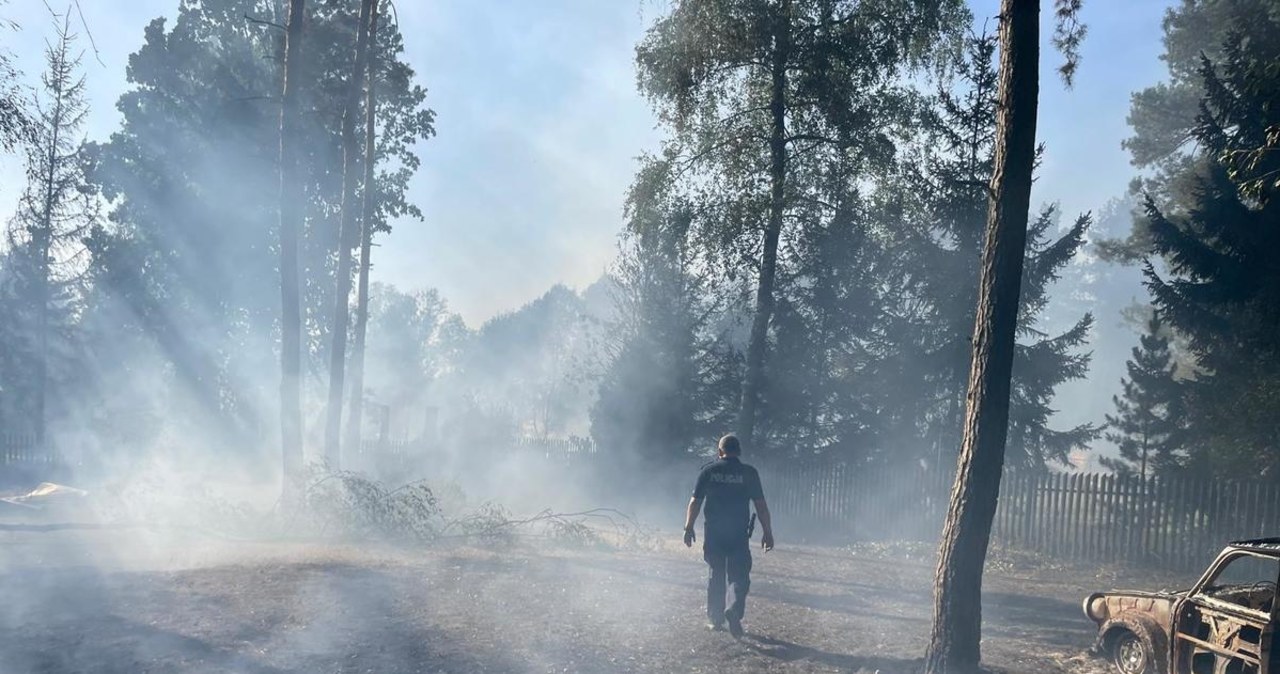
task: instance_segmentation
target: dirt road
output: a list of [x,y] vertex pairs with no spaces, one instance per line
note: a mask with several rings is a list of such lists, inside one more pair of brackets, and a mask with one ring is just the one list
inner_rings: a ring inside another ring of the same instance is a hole
[[[769,555],[757,554],[744,641],[705,630],[702,614],[704,567],[697,552],[675,545],[645,553],[564,549],[522,543],[517,549],[448,548],[421,553],[307,545],[177,545],[172,549],[131,543],[123,533],[2,532],[0,538],[0,673],[55,672],[242,672],[248,674],[320,672],[408,673],[413,672],[904,672],[914,671],[928,630],[930,564],[846,549],[782,546]],[[1106,669],[1079,656],[1092,639],[1091,626],[1079,611],[1079,598],[1107,581],[1093,575],[1040,569],[989,572],[986,588],[984,657],[995,670],[1010,672],[1100,672]],[[146,564],[126,559],[145,547]]]

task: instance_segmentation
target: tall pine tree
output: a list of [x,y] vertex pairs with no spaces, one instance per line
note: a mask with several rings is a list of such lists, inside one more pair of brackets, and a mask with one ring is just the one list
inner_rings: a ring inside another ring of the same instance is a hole
[[[280,23],[285,4],[251,0],[207,0],[183,5],[171,21],[157,19],[146,26],[143,45],[130,57],[129,88],[117,103],[123,123],[107,142],[97,145],[94,178],[111,202],[110,223],[92,236],[92,288],[85,314],[95,334],[96,367],[117,382],[145,367],[158,370],[151,380],[155,400],[135,399],[138,408],[160,403],[154,414],[204,422],[200,439],[252,451],[266,439],[276,396],[260,374],[276,367],[282,297],[262,290],[279,285],[278,197],[273,187],[277,165],[283,32],[245,19],[249,16]],[[342,106],[333,104],[347,96],[358,11],[353,3],[307,2],[305,79],[316,84],[301,92],[299,178],[304,185],[299,257],[303,404],[308,408],[320,404],[336,280],[338,227],[342,195]],[[382,230],[391,219],[420,214],[407,199],[407,184],[419,165],[415,143],[432,135],[433,113],[424,106],[426,94],[403,57],[403,39],[394,25],[383,27],[375,46],[379,92],[374,121],[378,131],[371,166],[371,228]]]
[[[1039,0],[1002,0],[1000,16],[1000,68],[995,147],[972,346],[972,357],[961,451],[943,531],[935,580],[933,624],[925,661],[926,674],[968,674],[979,670],[981,634],[981,586],[984,564],[999,494],[1008,435],[1019,317],[1023,306],[1021,292],[1036,148],[1039,84]],[[1085,29],[1076,21],[1082,0],[1056,0],[1058,29],[1053,43],[1067,54],[1067,63],[1059,70],[1069,85]]]

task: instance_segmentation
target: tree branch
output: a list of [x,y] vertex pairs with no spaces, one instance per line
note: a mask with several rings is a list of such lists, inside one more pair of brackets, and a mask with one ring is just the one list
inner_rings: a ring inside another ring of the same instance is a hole
[[280,24],[270,21],[253,17],[247,13],[242,16],[252,24],[272,27],[281,30],[286,30],[286,27]]

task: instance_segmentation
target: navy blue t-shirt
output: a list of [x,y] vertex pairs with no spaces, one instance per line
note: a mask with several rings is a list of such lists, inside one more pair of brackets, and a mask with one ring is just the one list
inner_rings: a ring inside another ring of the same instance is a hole
[[704,468],[698,477],[693,493],[693,498],[704,499],[705,516],[704,535],[707,540],[729,540],[746,537],[749,523],[751,501],[764,498],[760,478],[755,468],[742,462],[736,457],[725,457]]

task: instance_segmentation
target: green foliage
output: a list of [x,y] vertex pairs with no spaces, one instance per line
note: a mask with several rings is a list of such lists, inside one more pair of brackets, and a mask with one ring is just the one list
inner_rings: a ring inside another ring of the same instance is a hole
[[510,544],[515,534],[512,514],[502,505],[487,501],[473,511],[448,521],[442,530],[445,535],[472,540],[484,544]]
[[[1276,160],[1267,153],[1272,131],[1280,121],[1280,107],[1274,103],[1280,75],[1275,65],[1280,56],[1280,9],[1272,6],[1245,13],[1242,5],[1240,14],[1230,13],[1218,58],[1203,57],[1197,69],[1202,99],[1191,135],[1197,150],[1172,178],[1184,189],[1176,193],[1148,195],[1143,224],[1149,235],[1153,257],[1146,265],[1147,282],[1157,308],[1178,333],[1186,337],[1198,374],[1187,386],[1187,412],[1190,429],[1188,465],[1232,476],[1280,475],[1273,442],[1280,433],[1280,352],[1274,331],[1280,323],[1280,211],[1268,181]],[[1252,154],[1261,158],[1256,162],[1241,159]]]
[[[694,205],[695,216],[689,225],[689,241],[704,248],[709,262],[730,279],[742,274],[743,260],[759,260],[759,238],[767,220],[770,162],[768,141],[774,120],[772,107],[772,60],[782,59],[789,76],[780,98],[786,121],[786,179],[795,185],[785,196],[786,221],[814,221],[832,217],[832,206],[841,198],[826,189],[847,190],[855,176],[866,180],[889,167],[894,157],[895,144],[916,111],[913,90],[903,81],[916,67],[937,64],[969,16],[961,3],[911,0],[787,0],[717,0],[713,2],[679,2],[650,29],[637,49],[638,80],[671,135],[663,150],[677,181],[674,191]],[[775,33],[788,35],[785,48],[775,45]]]
[[[175,395],[175,413],[205,422],[211,436],[256,437],[269,422],[258,416],[259,402],[274,397],[255,384],[274,361],[279,297],[276,267],[280,65],[283,35],[278,30],[245,17],[279,21],[277,4],[260,0],[209,0],[182,4],[172,24],[157,18],[146,27],[143,46],[129,58],[128,77],[131,87],[118,101],[123,125],[107,142],[94,147],[96,180],[112,204],[110,223],[90,236],[93,288],[85,318],[95,334],[110,334],[123,342],[95,344],[103,372],[150,369],[141,354],[155,354]],[[331,310],[340,182],[340,96],[348,76],[356,18],[352,2],[309,2],[307,71],[301,75],[312,84],[302,105],[301,168],[307,196],[301,265],[306,328],[304,372],[316,373]],[[390,26],[379,38],[378,170],[376,227],[384,229],[389,218],[420,215],[405,196],[408,180],[418,166],[413,144],[432,135],[433,113],[424,106],[426,94],[403,59],[401,36]]]
[[[688,414],[676,400],[700,400],[693,413],[701,443],[730,429],[739,383],[755,381],[756,363],[742,367],[746,324],[768,318],[756,440],[776,452],[829,447],[841,436],[848,440],[868,421],[853,382],[864,374],[874,339],[874,272],[860,271],[878,254],[865,190],[894,170],[898,145],[916,127],[921,99],[909,79],[945,62],[969,16],[962,3],[914,1],[747,0],[676,3],[654,23],[637,49],[638,82],[669,133],[661,158],[643,168],[636,187],[642,190],[661,174],[665,220],[682,233],[677,255],[685,275],[700,279],[702,291],[688,283],[672,292],[681,306],[671,317],[661,363],[655,345],[623,352],[632,370],[671,368],[694,353],[703,392],[692,396],[676,376],[666,406],[687,427]],[[778,231],[776,276],[770,285],[763,272],[773,246],[770,231]],[[758,276],[768,304],[751,302]]]
[[[19,76],[18,70],[14,67],[11,54],[6,49],[0,49],[0,151],[11,152],[31,136],[31,118],[21,90],[17,83]],[[19,29],[17,25],[0,17],[0,31]],[[7,4],[7,0],[0,0],[0,7]]]
[[[1123,143],[1131,155],[1134,165],[1148,171],[1135,185],[1137,190],[1150,196],[1161,206],[1174,207],[1188,199],[1195,190],[1195,164],[1201,153],[1196,144],[1195,132],[1201,102],[1206,93],[1207,82],[1202,73],[1204,62],[1221,63],[1224,46],[1237,24],[1265,27],[1279,21],[1280,5],[1273,0],[1182,0],[1166,11],[1164,22],[1164,61],[1168,70],[1168,79],[1133,94],[1128,120],[1135,133]],[[1130,259],[1141,259],[1150,249],[1144,219],[1138,218],[1128,244]],[[1257,37],[1265,42],[1274,38],[1258,32]]]
[[0,52],[0,150],[7,152],[14,150],[23,140],[30,137],[30,118],[24,104],[20,90],[15,83],[18,78],[18,72],[12,65],[10,55]]
[[1242,25],[1230,35],[1224,46],[1224,57],[1220,72],[1208,61],[1200,68],[1209,93],[1198,117],[1197,138],[1204,143],[1204,150],[1225,166],[1228,179],[1238,186],[1244,201],[1267,205],[1280,189],[1280,115],[1275,112],[1280,106],[1280,40],[1270,31],[1280,25],[1280,10],[1272,23],[1261,29],[1255,24]]
[[[1223,150],[1222,159],[1229,165],[1229,177],[1239,184],[1243,195],[1262,203],[1269,201],[1280,188],[1280,126],[1272,126],[1267,129],[1264,144],[1250,147]],[[1274,82],[1278,78],[1273,75],[1267,78]],[[1269,66],[1274,69],[1277,65],[1273,63]]]
[[641,456],[663,459],[688,453],[709,433],[700,427],[697,362],[705,343],[703,322],[706,282],[691,271],[697,263],[685,237],[691,220],[688,204],[672,202],[667,192],[670,164],[651,159],[639,173],[628,202],[629,225],[623,236],[623,248],[614,273],[616,314],[609,333],[613,357],[602,374],[591,414],[591,433],[598,445],[619,456]]
[[1139,166],[1145,166],[1170,156],[1188,141],[1204,86],[1200,71],[1202,57],[1215,61],[1221,58],[1223,44],[1232,28],[1233,19],[1238,16],[1263,18],[1277,10],[1274,0],[1182,0],[1167,10],[1164,20],[1164,52],[1162,59],[1168,68],[1169,80],[1135,94],[1130,115],[1130,123],[1134,128],[1134,137],[1125,143]]
[[[76,305],[82,290],[80,280],[85,264],[83,238],[98,218],[97,192],[87,178],[82,129],[88,110],[79,56],[74,52],[76,36],[70,32],[69,17],[57,17],[55,38],[46,43],[44,71],[28,117],[22,118],[27,180],[7,229],[0,280],[0,337],[6,353],[0,359],[0,427],[43,437],[50,412],[46,401],[69,396],[83,357],[77,347]],[[6,78],[0,61],[0,86]],[[65,405],[58,405],[57,414],[65,413]]]
[[422,543],[436,539],[443,525],[439,503],[432,489],[424,482],[413,482],[392,489],[359,473],[347,471],[330,472],[322,467],[314,467],[305,492],[306,514],[315,519],[319,535],[359,539],[370,539],[401,543]]
[[[909,462],[951,456],[958,450],[994,142],[996,86],[994,38],[968,40],[962,59],[948,51],[963,8],[892,2],[679,3],[650,30],[637,52],[640,84],[671,133],[662,157],[645,162],[635,182],[620,274],[628,323],[593,417],[595,437],[641,438],[656,455],[686,447],[689,430],[697,446],[730,429],[742,358],[770,186],[771,60],[778,57],[777,34],[790,36],[787,46],[785,214],[757,438],[768,454],[834,454],[857,461]],[[1056,209],[1046,208],[1035,218],[1029,238],[1012,406],[1010,462],[1032,465],[1061,460],[1099,435],[1092,424],[1063,430],[1050,428],[1053,394],[1062,383],[1085,376],[1089,357],[1081,352],[1093,321],[1087,314],[1056,334],[1042,327],[1052,285],[1081,249],[1090,219],[1084,216],[1055,236]],[[931,100],[901,77],[922,64],[954,71],[960,83]],[[1082,26],[1064,25],[1063,47],[1070,52],[1083,36]],[[867,31],[864,23],[891,4],[896,18]],[[850,42],[865,34],[877,34],[883,52]],[[1073,21],[1078,6],[1064,2],[1059,19]],[[931,54],[914,51],[920,44],[932,44]]]
[[[971,39],[958,69],[959,89],[940,91],[931,132],[897,190],[920,190],[920,205],[903,211],[901,223],[910,240],[899,256],[906,291],[894,298],[895,313],[913,319],[902,321],[906,331],[898,336],[917,367],[909,372],[918,397],[919,443],[934,447],[934,456],[945,465],[959,448],[971,356],[971,343],[988,198],[987,182],[993,169],[997,76],[992,63],[997,41],[990,35]],[[1082,352],[1093,318],[1086,313],[1060,333],[1050,334],[1042,325],[1050,304],[1050,289],[1081,250],[1091,218],[1083,215],[1057,237],[1052,234],[1058,222],[1056,206],[1044,207],[1030,222],[1021,290],[1017,345],[1014,360],[1007,461],[1012,465],[1039,466],[1049,462],[1064,462],[1071,450],[1084,447],[1099,434],[1097,427],[1087,424],[1064,430],[1050,428],[1053,394],[1061,384],[1085,377],[1090,357]]]
[[895,259],[901,252],[895,233],[884,228],[892,216],[877,202],[850,195],[830,218],[805,226],[796,235],[794,263],[785,278],[775,322],[773,373],[764,392],[767,412],[762,424],[779,445],[806,450],[837,450],[849,457],[868,457],[891,446],[916,412],[909,399],[919,390],[910,386],[902,367],[910,367],[905,344],[896,339],[904,317],[886,309],[897,290],[903,287]]
[[1087,26],[1080,22],[1079,17],[1085,0],[1055,0],[1054,6],[1055,18],[1055,30],[1052,43],[1063,54],[1064,62],[1058,69],[1059,73],[1067,87],[1072,86],[1080,58],[1079,49],[1087,34]]
[[1089,215],[1079,216],[1074,224],[1056,239],[1049,236],[1050,227],[1055,221],[1055,209],[1047,208],[1032,222],[1028,235],[1028,251],[1025,265],[1019,321],[1020,340],[1015,355],[1010,416],[1010,463],[1036,466],[1050,462],[1065,463],[1071,450],[1083,449],[1101,433],[1091,422],[1063,430],[1050,428],[1054,391],[1065,382],[1086,377],[1091,356],[1083,350],[1093,325],[1093,316],[1087,313],[1064,331],[1055,335],[1045,333],[1039,326],[1049,302],[1049,290],[1058,279],[1062,269],[1072,262],[1083,246],[1085,233],[1092,221]]
[[560,437],[585,434],[593,386],[601,367],[597,360],[604,318],[586,298],[596,291],[589,287],[582,295],[558,284],[541,296],[517,310],[498,315],[483,324],[458,350],[456,363],[445,386],[456,395],[468,397],[484,409],[508,408],[521,436]]
[[583,521],[566,519],[550,519],[547,524],[547,535],[548,539],[560,545],[575,548],[601,548],[606,546],[598,532]]
[[1121,380],[1123,395],[1113,397],[1116,414],[1106,416],[1108,427],[1106,438],[1117,445],[1120,455],[1119,460],[1103,458],[1102,464],[1118,474],[1137,474],[1144,478],[1167,473],[1176,468],[1182,456],[1185,427],[1182,384],[1174,377],[1176,368],[1166,330],[1157,313],[1153,313],[1137,346],[1132,349],[1132,357],[1126,364],[1128,377]]
[[655,550],[662,542],[656,532],[639,524],[636,520],[622,512],[605,508],[569,513],[561,513],[545,510],[527,518],[516,519],[504,508],[494,503],[485,503],[473,511],[446,523],[442,539],[461,539],[486,545],[509,546],[521,536],[532,536],[555,545],[573,548]]
[[449,311],[447,303],[433,290],[406,292],[386,284],[374,283],[370,288],[368,333],[366,351],[367,395],[376,403],[399,409],[416,409],[427,402],[431,387],[456,364],[458,354],[469,336],[459,317]]

